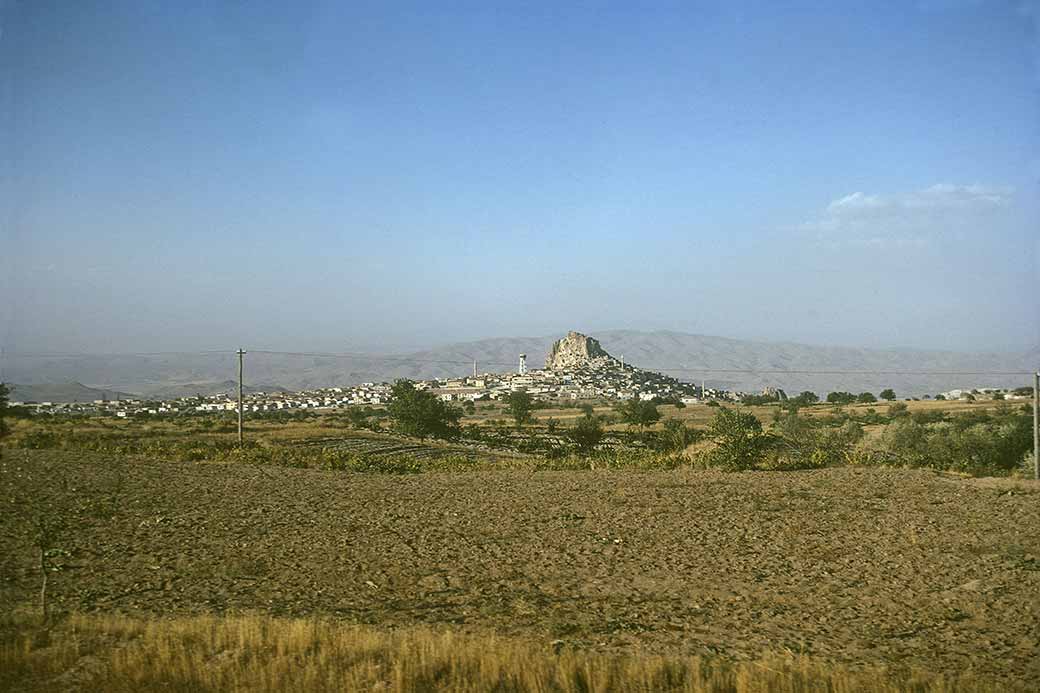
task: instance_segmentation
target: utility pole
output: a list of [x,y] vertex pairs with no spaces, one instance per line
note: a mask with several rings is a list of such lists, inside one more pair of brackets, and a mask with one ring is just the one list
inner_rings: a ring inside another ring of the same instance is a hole
[[1040,480],[1040,371],[1034,372],[1033,395],[1033,419],[1034,479]]
[[238,424],[237,428],[238,432],[238,444],[241,448],[243,444],[243,357],[246,352],[240,348],[237,350],[239,364],[238,373]]

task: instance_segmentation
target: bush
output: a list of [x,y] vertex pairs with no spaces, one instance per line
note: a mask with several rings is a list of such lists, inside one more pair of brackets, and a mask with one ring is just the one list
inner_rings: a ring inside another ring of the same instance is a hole
[[858,461],[870,464],[882,464],[911,467],[927,467],[976,475],[1005,475],[1018,469],[1032,445],[1032,421],[1028,415],[1010,411],[994,416],[973,412],[955,417],[949,421],[925,422],[919,417],[900,418],[885,428],[879,438],[864,446],[859,452]]
[[810,419],[791,414],[780,419],[773,427],[774,432],[778,439],[763,466],[772,469],[808,469],[842,465],[850,461],[854,444],[863,437],[863,429],[858,423],[849,420],[836,427],[822,426]]
[[708,435],[714,440],[716,447],[707,453],[705,461],[708,465],[734,471],[754,469],[763,459],[774,443],[773,437],[765,433],[759,420],[751,413],[720,408],[710,425]]
[[926,410],[922,411],[918,411],[911,414],[911,419],[917,423],[924,425],[942,422],[945,418],[945,412],[941,410]]
[[678,419],[669,419],[664,422],[664,428],[660,436],[663,446],[667,450],[681,451],[701,438],[702,433],[697,430],[689,428],[684,422]]
[[904,402],[894,402],[887,407],[886,415],[890,418],[894,418],[905,417],[910,415],[907,404]]
[[604,432],[602,424],[599,418],[587,412],[583,418],[569,431],[569,436],[573,441],[579,450],[586,453],[592,451],[602,440],[604,436]]

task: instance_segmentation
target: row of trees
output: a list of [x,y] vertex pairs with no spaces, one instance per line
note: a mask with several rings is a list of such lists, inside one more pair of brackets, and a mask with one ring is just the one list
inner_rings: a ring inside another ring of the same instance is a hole
[[[878,398],[888,401],[893,401],[897,398],[893,388],[883,389],[877,397],[872,392],[864,392],[857,394],[842,391],[830,392],[826,398],[826,402],[834,404],[869,403],[877,402]],[[786,400],[786,405],[795,407],[808,406],[819,402],[821,398],[813,391],[804,391]],[[746,395],[741,400],[743,404],[752,405],[759,405],[781,403],[785,402],[777,395]]]

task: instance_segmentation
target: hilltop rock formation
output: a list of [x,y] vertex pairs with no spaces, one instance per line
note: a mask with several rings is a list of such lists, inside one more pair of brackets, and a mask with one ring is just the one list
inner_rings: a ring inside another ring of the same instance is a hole
[[609,363],[615,361],[602,347],[598,340],[571,330],[566,336],[554,343],[546,359],[546,368],[552,370],[572,369]]

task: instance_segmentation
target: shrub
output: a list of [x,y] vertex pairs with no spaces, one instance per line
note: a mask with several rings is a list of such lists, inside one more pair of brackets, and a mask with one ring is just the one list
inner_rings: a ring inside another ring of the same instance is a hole
[[773,427],[777,440],[764,465],[771,469],[807,469],[841,465],[850,461],[854,444],[863,437],[863,428],[856,422],[849,420],[836,427],[823,426],[810,419],[791,414],[780,419]]
[[709,435],[717,446],[706,454],[707,465],[735,471],[754,469],[763,459],[774,443],[773,438],[762,430],[761,422],[751,413],[721,408],[715,416],[709,428]]
[[604,436],[604,432],[602,424],[599,418],[587,412],[569,432],[569,436],[574,442],[579,450],[586,453],[592,451],[602,440]]
[[661,438],[665,449],[670,450],[681,451],[701,438],[701,432],[690,428],[682,421],[678,419],[669,419],[664,422],[664,429],[661,433]]
[[887,417],[894,418],[904,417],[910,415],[907,404],[904,402],[894,402],[888,406],[886,413]]
[[911,419],[917,423],[924,425],[942,422],[945,418],[945,413],[941,410],[926,410],[922,411],[918,411],[911,414]]
[[1017,412],[1009,412],[994,416],[971,412],[946,421],[926,423],[914,417],[901,417],[885,428],[880,437],[863,446],[858,455],[859,461],[870,464],[884,464],[913,467],[928,467],[976,475],[1008,474],[1021,466],[1022,460],[1032,445],[1032,422],[1028,416]]

